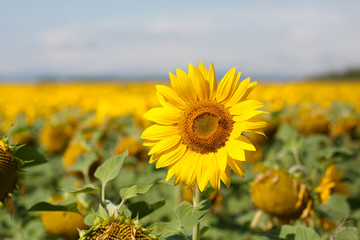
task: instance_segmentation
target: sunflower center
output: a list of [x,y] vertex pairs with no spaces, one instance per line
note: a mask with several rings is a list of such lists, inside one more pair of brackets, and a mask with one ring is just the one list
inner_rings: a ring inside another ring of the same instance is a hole
[[224,146],[229,137],[233,127],[233,120],[228,110],[221,104],[212,100],[204,100],[202,101],[193,103],[182,113],[179,124],[179,127],[182,138],[182,142],[191,150],[203,154],[214,152],[215,153],[219,149]]

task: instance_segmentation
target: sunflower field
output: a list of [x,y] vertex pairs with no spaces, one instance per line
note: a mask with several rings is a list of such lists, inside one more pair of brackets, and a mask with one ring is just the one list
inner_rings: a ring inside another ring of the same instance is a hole
[[[170,82],[97,82],[88,83],[80,82],[24,84],[0,84],[0,187],[0,239],[98,239],[197,239],[195,232],[203,239],[254,239],[335,240],[360,239],[360,81],[308,81],[284,83],[252,82],[230,72],[224,76],[234,79],[233,92],[227,95],[229,85],[206,82],[208,91],[197,91],[206,87],[195,85],[194,94],[201,96],[194,100],[184,87],[184,96],[174,92],[182,86],[174,86],[174,77],[170,76]],[[176,106],[182,111],[179,124],[166,117],[174,110],[168,104]],[[205,79],[210,79],[210,71],[194,68],[194,73],[189,73],[189,78],[202,74]],[[238,99],[231,102],[240,88],[244,88]],[[171,111],[154,113],[158,109]],[[219,105],[222,101],[229,111]],[[207,138],[210,134],[218,140]],[[196,104],[188,104],[198,99]],[[183,73],[177,72],[177,78]]]

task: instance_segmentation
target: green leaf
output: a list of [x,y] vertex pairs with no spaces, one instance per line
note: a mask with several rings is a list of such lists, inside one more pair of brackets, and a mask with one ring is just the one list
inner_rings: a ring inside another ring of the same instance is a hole
[[127,157],[128,154],[127,151],[119,155],[114,156],[105,161],[102,165],[98,167],[94,174],[96,178],[97,178],[102,182],[103,186],[108,182],[116,178],[117,177],[126,157]]
[[30,208],[28,211],[65,211],[79,213],[76,202],[72,202],[67,204],[62,204],[60,203],[55,205],[47,202],[39,202]]
[[16,150],[15,154],[14,152],[14,157],[18,158],[24,161],[24,163],[23,167],[29,167],[45,163],[47,162],[46,158],[35,149],[31,147],[25,145]]
[[98,211],[97,209],[96,215],[101,218],[104,219],[108,218],[109,216],[109,215],[105,208],[100,205],[102,204],[99,204]]
[[69,187],[62,190],[69,193],[90,193],[97,194],[99,189],[100,188],[93,186],[95,185],[89,184],[84,187],[82,188]]
[[135,197],[139,194],[143,194],[147,192],[152,186],[154,184],[149,184],[151,185],[135,185],[128,188],[122,188],[120,191],[120,195],[123,200],[129,199]]
[[153,224],[148,227],[148,229],[152,229],[151,233],[155,235],[161,235],[162,238],[166,238],[180,233],[181,231],[181,223],[178,221],[173,221],[171,222],[158,222]]
[[135,218],[137,215],[139,218],[140,219],[146,216],[165,205],[165,199],[156,202],[152,204],[148,204],[147,202],[143,201],[138,202],[134,203],[128,205],[128,209],[132,212],[132,218]]
[[330,198],[326,203],[319,206],[319,209],[322,214],[323,215],[333,221],[337,223],[347,217],[350,211],[350,207],[347,201],[345,196],[343,196],[336,194],[332,194]]
[[96,217],[94,213],[91,213],[85,217],[84,221],[86,225],[91,226],[92,226],[94,222]]
[[266,237],[270,240],[320,240],[320,238],[318,234],[311,228],[309,228],[299,225],[293,226],[285,225],[280,228],[275,229],[268,232],[269,233],[262,234],[260,235]]
[[188,202],[186,201],[181,202],[176,208],[176,215],[180,221],[185,230],[190,232],[195,225],[201,220],[208,211],[210,207],[210,202],[207,200],[203,200],[195,207]]
[[89,153],[87,154],[83,154],[78,156],[75,164],[68,169],[74,171],[79,171],[83,173],[84,174],[88,175],[89,170],[91,165],[98,159],[98,156],[94,153]]

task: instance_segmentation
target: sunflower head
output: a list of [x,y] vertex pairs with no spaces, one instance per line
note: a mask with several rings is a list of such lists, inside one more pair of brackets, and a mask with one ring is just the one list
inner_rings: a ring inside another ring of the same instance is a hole
[[63,165],[66,167],[64,168],[69,168],[75,164],[79,155],[85,154],[90,152],[90,150],[79,141],[75,141],[71,143],[70,143],[66,149],[64,153],[63,160]]
[[169,167],[167,181],[175,175],[175,184],[182,183],[192,188],[197,183],[202,192],[209,182],[215,189],[219,189],[221,180],[226,186],[230,186],[230,168],[236,173],[243,177],[245,173],[243,162],[252,162],[245,156],[246,151],[255,151],[255,146],[242,134],[250,132],[263,134],[262,129],[267,123],[254,117],[264,112],[256,110],[264,105],[257,101],[248,99],[249,94],[256,85],[256,82],[251,83],[249,78],[239,82],[240,74],[235,72],[235,68],[231,69],[218,84],[212,63],[208,70],[201,61],[199,67],[189,64],[188,74],[177,68],[176,76],[170,72],[171,87],[160,85],[156,86],[158,99],[162,107],[154,108],[145,113],[145,118],[155,123],[144,131],[141,137],[146,140],[145,145],[151,148],[149,155],[151,155],[150,163],[157,162],[156,168]]
[[130,136],[126,136],[126,137],[119,139],[115,147],[114,154],[116,155],[125,152],[127,149],[128,151],[128,156],[134,157],[141,160],[145,158],[146,158],[146,154],[145,150],[143,146],[140,142],[138,138]]
[[50,124],[46,124],[43,128],[41,132],[40,139],[40,143],[44,146],[45,146],[49,154],[55,154],[60,152],[64,150],[68,144],[74,133],[73,129],[70,125],[60,124],[56,125]]
[[268,170],[259,174],[252,184],[250,192],[254,205],[261,210],[279,218],[283,222],[291,219],[295,219],[300,217],[307,206],[310,199],[309,195],[304,184],[294,177],[280,170]]
[[338,171],[337,172],[337,168],[335,164],[330,164],[327,168],[324,176],[322,176],[320,180],[320,184],[315,188],[315,192],[319,193],[321,203],[324,203],[328,201],[333,193],[339,194],[342,195],[348,195],[348,191],[347,191],[349,183],[350,182],[346,182],[342,181],[343,175],[344,177],[344,172]]
[[[78,229],[88,229],[88,226],[84,222],[84,217],[77,213],[64,211],[43,211],[41,214],[41,220],[45,228],[48,232],[57,236],[61,236],[68,240],[75,240],[79,238],[79,234]],[[67,199],[64,197],[57,197],[50,202],[54,204]]]
[[144,228],[137,224],[136,221],[131,221],[133,220],[126,218],[123,214],[114,219],[105,219],[103,223],[92,227],[92,228],[87,231],[82,231],[80,240],[85,240],[114,239],[118,239],[131,240],[135,239],[140,240],[149,240],[158,239],[150,234],[151,231]]
[[9,150],[8,146],[1,139],[0,141],[0,201],[3,201],[14,187],[16,183],[17,177],[17,170],[16,163],[13,156]]

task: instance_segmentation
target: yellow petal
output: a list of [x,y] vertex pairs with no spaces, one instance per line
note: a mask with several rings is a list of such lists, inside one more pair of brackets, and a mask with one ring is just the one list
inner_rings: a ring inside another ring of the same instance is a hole
[[208,158],[211,156],[208,154],[206,155],[201,155],[199,159],[199,161],[197,173],[197,181],[199,189],[201,192],[206,188],[208,181],[208,166],[207,168]]
[[233,115],[242,115],[259,108],[263,107],[264,105],[263,103],[255,100],[250,99],[252,100],[245,100],[234,105],[230,108],[230,114]]
[[219,182],[219,178],[220,172],[216,166],[217,166],[216,159],[214,158],[209,158],[209,166],[211,166],[209,170],[209,179],[212,186],[215,190],[218,190],[220,187]]
[[266,122],[262,121],[251,121],[247,120],[249,121],[239,122],[239,123],[244,132],[247,132],[249,130],[261,129],[267,126],[268,124]]
[[161,168],[172,165],[176,163],[184,156],[186,150],[186,146],[182,144],[179,144],[181,145],[170,152],[162,155],[161,155],[157,162],[156,167],[157,168]]
[[214,99],[216,96],[217,88],[218,86],[215,74],[213,63],[211,63],[209,68],[208,77],[206,78],[209,83],[210,99]]
[[241,98],[242,98],[246,91],[250,82],[250,78],[249,77],[239,83],[232,97],[227,101],[225,105],[226,107],[230,107],[234,105],[239,102]]
[[219,84],[216,95],[216,98],[218,102],[222,102],[230,98],[234,90],[238,80],[239,80],[240,74],[241,73],[235,74],[235,67],[228,71]]
[[223,183],[228,187],[230,187],[231,180],[231,176],[229,167],[226,167],[225,172],[221,171],[220,172],[220,178]]
[[239,101],[241,101],[245,100],[254,88],[255,88],[257,84],[256,80],[255,82],[250,83],[247,88],[244,94]]
[[229,158],[228,161],[228,163],[231,169],[238,175],[242,177],[246,176],[245,175],[245,170],[242,162],[241,161],[237,161],[231,158]]
[[199,69],[205,80],[208,80],[208,75],[209,73],[202,61],[200,61],[199,68]]
[[163,152],[177,145],[181,140],[181,136],[177,134],[170,137],[164,139],[160,141],[149,151],[148,155],[153,155],[151,154]]
[[221,171],[225,171],[225,169],[227,165],[227,151],[226,147],[223,147],[219,149],[218,150],[215,155],[216,157],[217,164],[219,168]]
[[156,123],[166,125],[171,125],[176,124],[180,121],[179,120],[181,113],[182,112],[178,109],[172,108],[159,107],[157,108],[153,108],[146,112],[144,115],[145,118]]
[[229,156],[234,159],[236,159],[242,161],[246,161],[245,151],[244,151],[242,142],[234,139],[232,138],[230,138],[226,143],[226,147],[225,147]]
[[157,124],[153,124],[153,125],[145,129],[141,136],[142,139],[157,140],[162,140],[171,136],[179,133],[178,127],[174,126],[161,125]]
[[192,80],[195,88],[195,92],[197,93],[197,97],[199,100],[208,99],[209,97],[209,85],[207,81],[203,78],[203,76],[198,68],[190,63],[189,64],[189,76]]
[[236,122],[239,122],[249,120],[249,119],[254,117],[260,114],[268,114],[268,112],[256,110],[251,110],[253,111],[249,111],[246,113],[242,114],[238,116],[233,116],[233,120]]
[[171,88],[163,85],[157,85],[156,88],[159,94],[160,94],[164,97],[165,101],[177,108],[184,109],[187,107],[187,103]]

